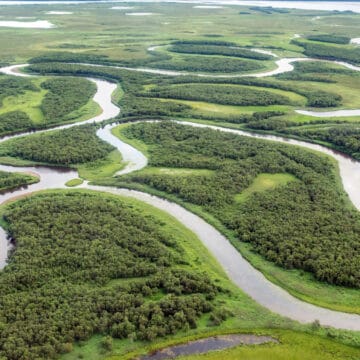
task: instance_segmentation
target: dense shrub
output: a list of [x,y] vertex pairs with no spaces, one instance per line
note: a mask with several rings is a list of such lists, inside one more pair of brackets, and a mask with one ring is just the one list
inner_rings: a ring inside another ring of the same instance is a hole
[[60,165],[67,165],[79,163],[83,163],[103,158],[114,148],[110,145],[96,137],[96,127],[89,125],[83,125],[64,130],[60,130],[52,132],[32,135],[11,140],[5,142],[0,145],[0,152],[1,156],[7,156],[18,157],[23,159]]
[[38,181],[39,180],[35,177],[30,175],[18,173],[11,173],[3,171],[0,171],[0,191],[3,191],[16,188],[34,183]]
[[357,125],[344,124],[338,125],[328,124],[322,128],[320,127],[311,129],[303,128],[299,128],[285,129],[284,132],[302,137],[308,139],[318,141],[323,141],[327,142],[331,144],[340,150],[346,153],[359,160],[360,160],[360,131]]
[[57,122],[65,118],[70,113],[80,108],[88,102],[92,98],[96,91],[96,85],[86,79],[80,78],[71,78],[68,77],[64,78],[53,78],[46,81],[41,84],[41,87],[48,90],[41,104],[41,109],[47,122]]
[[122,115],[127,116],[159,116],[175,116],[179,114],[179,113],[184,114],[191,108],[184,104],[180,104],[175,102],[167,101],[162,101],[154,99],[150,99],[142,97],[125,96],[121,103],[125,106],[122,107]]
[[[86,340],[96,333],[107,334],[117,338],[128,338],[149,340],[195,326],[198,318],[203,314],[212,310],[211,301],[219,291],[206,274],[198,273],[190,263],[182,270],[181,265],[187,258],[182,247],[158,218],[141,212],[133,205],[117,198],[98,194],[81,193],[73,192],[42,194],[10,205],[5,214],[11,236],[16,242],[16,247],[5,270],[0,275],[0,313],[1,323],[0,356],[7,359],[57,359],[60,353],[72,351],[71,343],[77,340]],[[112,341],[102,341],[102,346],[109,350]]]
[[0,115],[0,135],[4,135],[10,133],[20,131],[31,130],[34,126],[34,124],[26,113],[19,111],[13,111]]
[[179,58],[166,61],[156,61],[148,64],[150,67],[171,70],[179,71],[202,72],[228,73],[235,72],[245,72],[254,71],[264,68],[261,64],[254,60],[247,60],[228,58],[225,62],[223,57],[209,56],[194,56]]
[[311,35],[306,38],[313,41],[328,42],[326,43],[345,44],[349,44],[350,40],[352,39],[348,38],[350,37],[333,34],[320,34],[316,35]]
[[173,44],[169,49],[170,51],[180,53],[196,54],[209,55],[221,55],[231,57],[236,57],[253,59],[258,60],[268,60],[272,58],[271,56],[266,54],[262,54],[257,52],[242,48],[233,46],[224,46],[209,44],[202,45],[200,44]]
[[288,104],[291,102],[287,97],[264,90],[252,89],[251,87],[247,87],[223,85],[214,85],[210,86],[203,84],[186,84],[188,85],[166,86],[158,87],[150,91],[149,95],[153,97],[168,98],[178,99],[210,102],[228,105],[237,105],[246,106],[282,104]]
[[[251,243],[254,250],[269,260],[288,269],[296,268],[311,272],[319,280],[334,284],[360,288],[359,250],[360,218],[358,212],[349,207],[347,201],[337,186],[332,163],[326,158],[302,149],[210,130],[193,128],[172,123],[142,124],[133,125],[124,130],[126,136],[144,141],[149,147],[150,165],[155,166],[194,168],[204,168],[214,170],[214,175],[199,175],[185,178],[181,178],[167,174],[158,174],[140,173],[128,175],[126,182],[142,183],[201,207],[209,212],[235,233],[240,241]],[[291,173],[297,180],[274,189],[252,194],[247,201],[239,203],[234,197],[248,187],[257,175],[262,173]]]
[[345,61],[356,64],[360,63],[360,48],[356,47],[349,47],[336,45],[324,44],[309,42],[298,40],[292,40],[292,44],[293,43],[304,48],[304,54],[308,56],[332,60],[338,60]]

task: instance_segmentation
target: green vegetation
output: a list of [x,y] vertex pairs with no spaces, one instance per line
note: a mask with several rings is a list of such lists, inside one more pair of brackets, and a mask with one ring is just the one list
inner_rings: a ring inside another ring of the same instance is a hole
[[304,127],[287,129],[282,132],[293,135],[309,140],[320,142],[325,142],[326,144],[336,148],[337,149],[350,155],[356,159],[360,161],[360,132],[358,125],[340,124],[328,126],[311,128]]
[[[237,128],[264,130],[324,143],[358,157],[358,117],[331,119],[319,119],[298,114],[292,110],[307,107],[341,107],[346,110],[360,108],[358,73],[327,63],[309,62],[295,63],[295,71],[270,78],[207,79],[188,76],[174,77],[129,72],[122,69],[83,66],[78,63],[111,64],[133,67],[158,67],[220,73],[227,60],[232,60],[226,70],[246,73],[274,67],[273,61],[259,59],[268,56],[247,51],[251,48],[269,49],[282,57],[301,57],[303,53],[316,57],[357,63],[360,57],[356,46],[339,43],[359,34],[359,15],[355,13],[227,6],[220,9],[193,9],[193,4],[135,3],[136,11],[153,12],[160,15],[144,17],[125,16],[125,11],[112,10],[108,4],[72,4],[73,14],[58,16],[47,15],[57,28],[49,30],[1,28],[2,65],[27,62],[34,57],[32,69],[42,74],[94,76],[114,80],[121,84],[124,94],[113,99],[123,108],[118,120],[161,117],[189,119]],[[347,263],[359,264],[356,258],[358,232],[355,225],[359,215],[345,209],[348,204],[342,195],[337,177],[330,179],[332,170],[321,171],[324,162],[317,165],[300,151],[270,145],[265,148],[257,141],[258,151],[246,153],[243,159],[238,159],[237,149],[227,137],[215,142],[211,153],[205,153],[204,146],[186,139],[173,142],[180,149],[178,158],[169,150],[172,138],[161,148],[167,137],[161,135],[160,146],[137,141],[155,160],[163,153],[169,153],[171,161],[152,166],[135,175],[146,178],[146,183],[129,176],[125,179],[111,179],[112,175],[122,166],[120,154],[110,148],[99,159],[81,164],[71,164],[79,169],[81,177],[113,185],[135,187],[179,201],[214,224],[226,234],[247,258],[270,279],[304,300],[339,310],[360,312],[358,287],[346,288],[315,280],[314,272],[303,270],[303,258],[293,258],[313,247],[313,261],[318,263],[319,276],[331,266],[347,274],[351,273]],[[335,342],[340,333],[331,329],[308,330],[312,334],[286,333],[273,328],[290,325],[262,309],[228,283],[219,267],[193,236],[184,230],[179,238],[173,226],[167,230],[191,256],[191,266],[198,271],[207,273],[213,282],[232,289],[231,293],[219,292],[211,303],[218,307],[226,306],[234,315],[217,327],[208,327],[211,314],[205,314],[196,319],[197,329],[184,330],[152,342],[111,338],[111,330],[95,330],[86,341],[70,342],[75,331],[67,332],[69,338],[61,349],[51,336],[54,328],[44,332],[41,326],[29,331],[23,323],[48,324],[52,318],[45,316],[53,310],[58,324],[57,330],[64,330],[68,322],[57,315],[67,313],[75,319],[95,303],[92,291],[97,291],[97,284],[82,283],[76,291],[67,291],[71,283],[65,278],[57,283],[55,296],[49,302],[43,299],[52,292],[45,287],[32,292],[34,302],[25,304],[31,290],[21,292],[6,287],[6,306],[19,302],[7,318],[0,317],[0,330],[5,319],[24,329],[23,333],[49,339],[47,350],[72,351],[62,356],[67,360],[79,359],[98,360],[112,354],[119,359],[134,358],[140,353],[190,338],[220,333],[225,329],[234,332],[260,328],[282,341],[277,345],[238,348],[228,352],[208,354],[202,357],[233,359],[244,357],[265,359],[358,359],[359,349],[346,348]],[[8,76],[0,76],[0,135],[55,125],[46,122],[40,107],[47,90],[41,87],[44,78],[10,78],[16,85],[1,85]],[[289,102],[283,105],[224,105],[203,100],[190,100],[153,98],[151,90],[181,85],[191,87],[196,83],[208,87],[233,85],[284,96]],[[294,177],[292,181],[252,193],[247,200],[237,203],[235,197],[245,193],[263,175],[268,176],[287,175]],[[24,7],[3,7],[1,16],[11,19],[16,16],[38,17],[44,7],[28,5]],[[89,118],[100,110],[90,102],[58,121],[69,122]],[[119,292],[112,296],[113,286],[123,282],[131,284],[141,279],[113,279],[102,287],[103,294],[110,294],[106,304],[115,304]],[[250,229],[269,248],[253,252],[257,241],[240,242],[236,228],[241,234]],[[6,350],[24,349],[20,335],[9,340]],[[32,163],[31,160],[1,156],[1,160],[20,165]],[[270,250],[280,246],[281,264],[276,266]],[[358,334],[349,332],[340,339],[350,343],[358,342]],[[164,294],[160,291],[154,295],[143,296],[144,302],[159,301]],[[285,256],[295,263],[296,269],[283,270]],[[318,244],[311,243],[316,235],[325,244],[319,249],[330,248],[320,255]],[[23,354],[24,358],[50,358],[45,350],[40,356]],[[311,34],[309,38],[292,41],[294,34]],[[50,152],[59,151],[56,146],[38,158],[51,159]],[[81,297],[88,297],[90,306],[80,307]],[[293,243],[281,242],[288,230]],[[149,46],[171,44],[153,51],[148,51]],[[164,214],[158,213],[159,221],[170,223]],[[251,216],[260,216],[260,224],[252,222]],[[60,303],[67,295],[72,296],[72,301]],[[243,215],[243,211],[246,224],[236,224]],[[352,245],[352,251],[344,252],[347,243]],[[89,330],[96,322],[89,316]],[[260,253],[269,251],[268,262]],[[205,205],[193,205],[199,197]],[[306,164],[297,172],[293,170],[302,163]],[[33,276],[33,262],[27,276]],[[165,183],[170,191],[159,190]],[[84,227],[90,231],[90,218]],[[257,58],[239,60],[237,56]],[[144,216],[155,214],[152,208]],[[101,251],[96,263],[102,263]],[[322,16],[320,21],[313,20],[316,15]],[[35,229],[28,238],[35,239]],[[75,242],[69,259],[73,259]],[[266,234],[259,230],[265,224]],[[334,241],[336,232],[340,243]],[[254,70],[246,70],[250,63]],[[279,243],[273,239],[279,234]],[[243,165],[245,174],[238,169]],[[253,165],[256,170],[247,172]]]
[[78,78],[54,78],[46,81],[41,84],[41,88],[48,90],[41,104],[41,109],[47,122],[53,122],[57,123],[61,120],[65,120],[67,115],[87,104],[94,95],[96,91],[96,85],[86,79]]
[[[58,191],[37,195],[6,206],[3,215],[10,233],[17,245],[4,271],[0,273],[0,293],[2,334],[0,342],[0,353],[5,358],[56,358],[58,354],[72,351],[72,344],[75,340],[84,341],[96,333],[109,334],[115,339],[144,340],[151,340],[169,334],[176,334],[179,330],[207,326],[214,304],[219,310],[232,295],[226,289],[230,284],[216,263],[193,235],[170,216],[136,201],[99,193],[79,191]],[[249,324],[254,321],[251,311],[264,316],[257,324],[272,319],[271,315],[238,292],[228,304],[245,313],[249,310],[248,320],[242,317],[243,324]],[[215,280],[222,284],[222,288],[215,284]]]
[[[304,84],[304,86],[299,87],[298,83],[281,82],[267,79],[245,78],[212,78],[189,76],[183,76],[170,79],[162,80],[161,85],[174,84],[187,84],[192,85],[198,83],[205,83],[212,86],[220,84],[224,86],[225,84],[238,85],[243,85],[249,87],[257,87],[257,91],[262,88],[274,89],[274,94],[278,89],[278,94],[282,94],[283,96],[288,97],[296,101],[296,103],[300,102],[301,97],[306,97],[307,101],[306,105],[314,107],[330,107],[341,105],[342,97],[336,93],[328,92],[317,84],[316,87],[309,87],[309,84]],[[331,71],[332,68],[328,70]]]
[[321,43],[305,41],[296,39],[297,40],[291,40],[293,44],[300,46],[304,48],[304,54],[310,57],[315,57],[325,59],[346,61],[351,63],[358,64],[360,63],[360,48],[348,46],[321,44]]
[[114,176],[115,173],[123,168],[125,164],[122,161],[122,157],[118,150],[112,150],[103,158],[98,159],[94,161],[83,163],[76,166],[80,176],[86,179],[91,181],[95,181],[103,178],[110,177]]
[[232,349],[221,351],[215,351],[202,355],[196,355],[180,357],[179,360],[215,360],[236,359],[259,360],[267,359],[268,360],[302,360],[306,359],[327,360],[355,360],[358,356],[358,351],[357,349],[337,344],[328,339],[324,339],[311,335],[287,332],[275,331],[275,334],[279,336],[280,340],[280,344],[269,344],[258,346],[239,346]]
[[326,43],[345,44],[349,44],[349,43],[351,39],[350,37],[337,35],[333,34],[329,35],[330,34],[320,34],[316,35],[311,35],[306,38],[313,41],[328,42]]
[[254,89],[250,87],[227,85],[214,85],[210,86],[207,84],[184,84],[186,85],[167,86],[152,89],[148,92],[150,96],[164,98],[171,98],[187,100],[205,101],[228,105],[255,106],[259,105],[264,106],[278,104],[289,104],[291,100],[282,95],[274,93],[270,91]]
[[231,46],[215,45],[211,42],[205,44],[196,42],[192,43],[184,43],[182,42],[173,44],[169,49],[170,51],[180,53],[196,54],[209,55],[220,55],[232,57],[237,57],[253,59],[258,60],[268,60],[272,58],[272,56],[255,52],[247,49],[236,47],[233,45]]
[[[269,260],[288,269],[296,268],[311,272],[316,279],[333,284],[359,287],[356,260],[360,255],[356,253],[360,223],[358,213],[350,206],[336,182],[335,171],[331,162],[326,158],[304,150],[209,130],[193,128],[172,123],[162,123],[154,124],[144,123],[126,127],[123,132],[125,136],[143,141],[149,146],[150,166],[195,168],[217,170],[213,176],[194,176],[189,179],[166,175],[143,175],[139,172],[126,178],[129,183],[137,182],[176,196],[189,203],[200,206],[219,220],[229,229],[235,232],[238,240],[252,244],[253,249]],[[235,202],[235,197],[249,186],[260,173],[287,173],[296,177],[299,181],[292,181],[271,190],[253,193],[246,202]]]
[[57,79],[51,78],[44,81],[43,79],[27,79],[12,77],[4,77],[0,79],[0,85],[3,86],[0,94],[0,98],[2,105],[0,108],[0,136],[20,132],[27,131],[49,127],[60,123],[84,120],[89,118],[99,112],[99,107],[91,100],[96,90],[96,85],[87,80],[80,78],[73,78]]
[[252,184],[247,188],[239,194],[235,196],[235,201],[240,202],[246,202],[254,193],[263,192],[261,191],[271,190],[279,186],[288,184],[291,180],[292,181],[296,180],[294,176],[289,174],[259,174],[254,180]]
[[171,60],[151,62],[147,65],[156,68],[179,71],[223,73],[245,73],[247,72],[261,70],[264,66],[253,60],[246,60],[227,58],[225,62],[223,57],[216,56],[201,56],[193,55],[189,57],[177,57]]
[[39,181],[39,177],[27,174],[15,173],[11,173],[3,171],[0,171],[0,191],[3,191],[11,189],[16,189],[16,188],[35,183]]
[[160,101],[155,99],[143,98],[140,97],[132,98],[127,97],[127,102],[122,113],[125,116],[167,116],[183,114],[190,110],[190,106],[183,104],[176,103],[168,101]]
[[96,135],[96,126],[91,125],[75,126],[68,129],[32,135],[10,140],[0,144],[0,156],[4,156],[18,158],[35,162],[45,163],[57,165],[70,165],[84,163],[105,158],[113,149],[111,145],[99,139]]
[[27,114],[23,112],[19,111],[12,111],[14,112],[9,112],[0,116],[0,134],[4,134],[3,135],[19,131],[25,131],[31,129],[34,125],[33,123]]
[[81,185],[83,183],[83,179],[77,178],[73,178],[75,179],[72,179],[66,182],[65,185],[68,187],[75,187]]
[[7,76],[0,76],[0,102],[2,103],[5,98],[11,96],[15,96],[19,94],[23,94],[27,91],[40,91],[29,79],[19,77]]

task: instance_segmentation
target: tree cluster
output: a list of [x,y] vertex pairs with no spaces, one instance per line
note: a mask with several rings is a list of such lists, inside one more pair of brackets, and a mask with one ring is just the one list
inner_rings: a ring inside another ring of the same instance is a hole
[[34,124],[27,114],[21,111],[13,111],[0,115],[0,135],[4,135],[16,132],[24,131],[32,129],[36,126]]
[[300,46],[304,48],[304,54],[310,57],[322,58],[323,59],[336,60],[345,61],[350,63],[359,64],[360,62],[360,48],[356,47],[349,47],[337,45],[323,44],[314,42],[299,40],[292,40],[293,44]]
[[0,145],[0,152],[1,156],[10,156],[42,163],[47,163],[57,165],[67,165],[83,163],[105,158],[114,148],[107,143],[99,139],[96,135],[97,127],[92,125],[84,125],[63,130],[59,130],[52,132],[31,135],[10,140]]
[[339,150],[348,154],[355,158],[355,159],[360,160],[360,131],[358,125],[353,124],[342,124],[340,125],[328,124],[322,128],[320,127],[311,129],[298,127],[300,128],[285,129],[284,132],[299,136],[303,138],[318,141],[324,141],[329,143]]
[[38,181],[39,180],[35,177],[30,175],[18,173],[13,173],[2,171],[0,171],[0,192],[5,190],[14,189],[34,183]]
[[336,34],[316,34],[318,35],[313,35],[307,36],[307,40],[308,39],[312,41],[317,41],[329,43],[342,44],[349,44],[350,40],[351,40],[350,37],[338,35]]
[[[183,200],[200,206],[221,221],[225,226],[234,231],[240,241],[249,242],[253,245],[253,249],[269,260],[288,269],[296,268],[311,272],[316,279],[333,284],[355,287],[360,287],[360,247],[359,243],[360,227],[360,216],[354,209],[349,207],[346,199],[335,178],[333,165],[327,158],[299,148],[203,129],[163,122],[154,124],[135,124],[123,131],[126,136],[144,141],[149,146],[150,166],[210,169],[216,171],[211,175],[198,175],[190,177],[173,176],[169,174],[159,174],[139,173],[128,175],[126,181],[132,183],[142,183],[167,193],[173,194]],[[262,173],[291,173],[297,180],[271,190],[255,193],[244,203],[237,203],[234,197],[248,187],[256,176]]]
[[0,274],[0,357],[8,359],[54,359],[61,353],[72,351],[72,342],[89,339],[95,333],[108,334],[115,338],[127,338],[149,340],[195,326],[201,315],[212,310],[212,301],[221,289],[214,285],[206,274],[196,272],[195,267],[186,263],[187,258],[180,244],[168,231],[164,231],[162,222],[154,216],[144,214],[131,204],[114,197],[97,194],[72,192],[39,195],[10,205],[4,215],[11,236],[16,245],[7,266]]
[[230,57],[236,57],[253,59],[258,60],[270,60],[272,57],[266,54],[262,54],[257,52],[242,48],[233,46],[228,46],[214,45],[210,44],[176,44],[172,45],[169,49],[171,52],[191,54],[210,55],[220,55]]
[[175,58],[165,61],[157,61],[149,63],[148,66],[155,68],[179,71],[202,72],[228,73],[237,72],[244,72],[255,71],[263,68],[263,66],[254,60],[248,60],[229,58],[224,61],[224,58],[219,56],[206,56],[195,55],[181,58]]
[[252,106],[261,106],[287,104],[291,102],[287,97],[264,90],[260,90],[249,87],[226,85],[215,85],[209,86],[205,84],[183,84],[185,85],[167,86],[157,87],[150,90],[147,94],[153,97],[178,99],[209,102],[227,105]]
[[54,78],[47,80],[41,84],[41,87],[48,90],[41,104],[41,109],[48,123],[55,123],[66,118],[66,115],[78,109],[87,104],[87,103],[94,95],[96,91],[96,85],[86,79],[78,77],[76,78],[66,77],[64,78]]

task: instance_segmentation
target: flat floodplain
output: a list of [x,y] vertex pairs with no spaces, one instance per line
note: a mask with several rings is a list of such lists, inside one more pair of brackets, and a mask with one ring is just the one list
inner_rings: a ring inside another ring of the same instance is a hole
[[[360,312],[359,291],[359,217],[356,197],[350,185],[356,183],[359,167],[351,159],[360,159],[360,97],[359,16],[357,3],[281,2],[171,3],[61,2],[51,5],[46,2],[7,6],[2,2],[0,26],[1,66],[30,63],[0,76],[0,132],[2,136],[41,129],[50,131],[1,140],[0,153],[2,189],[24,188],[1,194],[1,201],[14,200],[2,206],[1,224],[13,238],[13,246],[0,274],[1,331],[0,356],[10,359],[134,359],[164,348],[235,334],[275,339],[272,343],[239,346],[201,355],[187,354],[186,359],[312,359],[351,360],[359,358],[359,335],[344,319],[355,319]],[[283,297],[312,304],[321,318],[294,313],[287,320],[266,295],[257,302],[247,295],[249,284],[238,287],[227,278],[228,267],[219,265],[222,250],[229,247],[268,284],[275,284],[287,292]],[[293,142],[282,144],[225,132],[231,129],[256,134],[298,139],[341,151],[349,156],[348,164],[342,154],[333,153],[339,163],[329,156],[295,146]],[[183,224],[185,208],[206,221],[209,228],[197,236]],[[200,242],[209,230],[230,241],[212,252]],[[323,317],[329,309],[340,312],[332,319]],[[218,126],[209,130],[194,127],[199,126]],[[20,198],[40,189],[45,191]],[[169,212],[181,204],[178,213]],[[6,244],[6,233],[0,235]]]

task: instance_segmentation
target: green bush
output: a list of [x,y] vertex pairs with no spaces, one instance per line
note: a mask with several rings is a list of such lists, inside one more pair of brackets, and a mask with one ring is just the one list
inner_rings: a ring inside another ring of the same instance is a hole
[[[55,359],[62,353],[70,351],[72,342],[88,340],[95,332],[122,338],[131,336],[141,340],[149,340],[195,326],[200,316],[212,310],[212,303],[206,299],[208,293],[216,294],[220,291],[205,274],[198,274],[190,263],[184,270],[179,268],[186,255],[180,243],[164,227],[164,223],[149,213],[145,214],[131,203],[102,194],[69,191],[42,194],[9,205],[4,216],[11,236],[16,242],[16,250],[12,253],[9,263],[0,276],[0,357],[8,359]],[[104,348],[110,351],[112,341],[107,337],[101,342]]]
[[[240,241],[249,242],[254,250],[269,260],[285,268],[297,268],[310,272],[319,280],[334,284],[360,288],[359,250],[360,217],[357,211],[349,207],[346,198],[337,186],[332,163],[326,158],[302,149],[205,129],[201,129],[165,122],[155,124],[135,124],[125,129],[124,134],[130,138],[136,138],[148,144],[150,157],[149,162],[151,166],[210,169],[216,172],[212,175],[197,175],[185,178],[164,174],[139,173],[128,175],[125,181],[132,183],[142,183],[166,193],[175,195],[184,201],[197,205],[214,216],[228,228],[234,232]],[[264,173],[287,173],[293,175],[295,180],[271,190],[253,193],[245,202],[236,202],[236,196],[252,184],[257,175]]]
[[53,78],[46,81],[41,84],[41,87],[48,90],[41,104],[41,109],[47,122],[57,122],[64,119],[68,114],[84,106],[94,95],[96,91],[96,85],[86,79],[80,78],[71,78],[67,77],[65,78]]
[[106,157],[113,149],[111,145],[99,139],[96,135],[96,127],[92,125],[84,125],[62,130],[41,134],[37,134],[10,140],[0,145],[0,152],[1,156],[9,156],[37,162],[59,165],[68,165],[89,162]]

